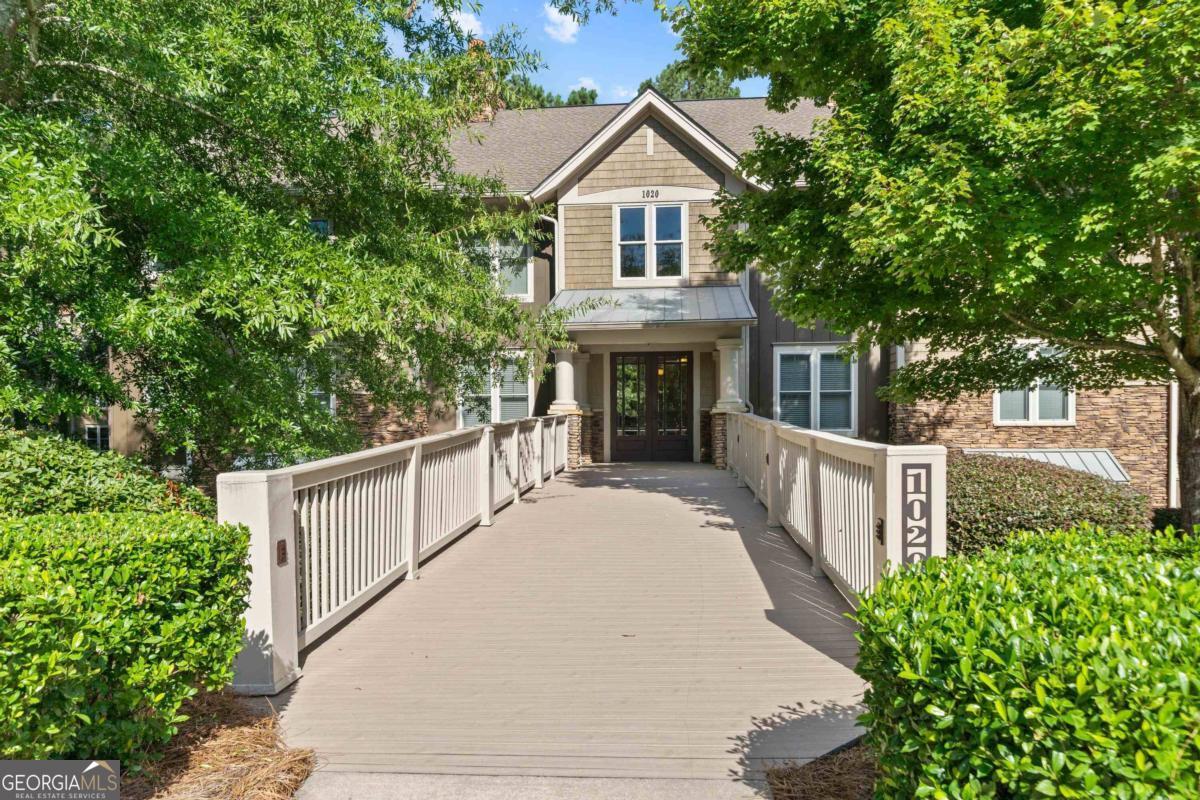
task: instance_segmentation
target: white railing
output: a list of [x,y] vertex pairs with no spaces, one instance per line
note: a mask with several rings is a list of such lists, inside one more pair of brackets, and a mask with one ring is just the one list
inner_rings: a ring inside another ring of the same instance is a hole
[[417,576],[421,563],[475,525],[490,525],[494,513],[567,467],[567,416],[553,416],[525,419],[445,433],[276,470],[224,473],[217,478],[219,520],[246,525],[250,531],[251,592],[247,614],[247,643],[237,660],[234,687],[243,693],[274,694],[299,677],[299,652],[347,619],[400,578]]
[[925,445],[901,446],[880,444],[800,428],[750,414],[732,413],[727,414],[727,465],[767,508],[768,524],[782,526],[813,559],[813,573],[827,575],[851,604],[857,604],[857,596],[870,590],[892,564],[913,563],[945,552],[945,447]]

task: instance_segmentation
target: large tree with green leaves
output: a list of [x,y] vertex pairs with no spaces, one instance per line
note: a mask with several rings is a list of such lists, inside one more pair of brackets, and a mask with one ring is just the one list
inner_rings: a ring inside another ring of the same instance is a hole
[[[696,0],[674,12],[685,52],[700,65],[771,78],[769,104],[780,111],[811,97],[833,109],[812,140],[764,133],[743,166],[770,189],[723,200],[715,250],[730,265],[759,264],[773,284],[778,308],[802,324],[822,318],[855,335],[859,347],[927,340],[939,358],[911,363],[895,375],[887,392],[897,401],[920,396],[942,399],[1045,379],[1063,386],[1104,389],[1139,380],[1178,381],[1182,400],[1179,441],[1185,517],[1190,524],[1200,523],[1200,63],[1200,3],[1195,0],[1019,2],[968,0],[844,0],[763,5],[727,0]],[[1030,355],[1029,339],[1050,345]]]
[[[0,415],[47,423],[112,401],[130,407],[152,425],[158,453],[186,449],[206,475],[249,453],[289,459],[356,446],[350,420],[328,415],[311,392],[371,393],[377,405],[413,409],[440,387],[478,386],[514,341],[535,352],[563,339],[556,319],[531,317],[499,290],[488,253],[461,244],[491,237],[530,237],[533,215],[489,213],[484,199],[502,187],[455,174],[446,145],[449,132],[496,102],[498,87],[531,62],[509,31],[475,44],[451,22],[455,0],[437,0],[431,14],[406,0],[280,0],[267,4],[227,0],[28,0],[0,3]],[[332,235],[309,230],[312,219],[332,221]]]
[[734,78],[723,69],[700,69],[684,60],[677,60],[667,65],[657,76],[643,80],[639,87],[639,93],[652,86],[662,94],[672,100],[685,100],[731,98],[740,97],[740,90],[733,85]]

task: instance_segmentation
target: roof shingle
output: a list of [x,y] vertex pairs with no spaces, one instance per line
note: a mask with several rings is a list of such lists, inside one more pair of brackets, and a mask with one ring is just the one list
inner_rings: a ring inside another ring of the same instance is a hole
[[[501,178],[512,192],[529,192],[580,148],[602,127],[625,108],[625,104],[613,104],[520,110],[500,110],[492,121],[473,124],[453,134],[450,146],[458,170],[463,173]],[[814,120],[827,116],[828,110],[806,101],[783,115],[767,109],[764,98],[734,98],[712,100],[676,101],[676,107],[738,155],[752,148],[755,128],[761,127],[802,136],[810,136]]]

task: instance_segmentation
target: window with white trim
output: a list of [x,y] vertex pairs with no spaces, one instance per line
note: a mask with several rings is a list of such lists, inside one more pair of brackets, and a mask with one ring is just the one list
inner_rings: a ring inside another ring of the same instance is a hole
[[459,426],[464,428],[524,418],[532,415],[534,398],[534,381],[532,375],[526,375],[523,362],[515,362],[505,365],[487,393],[463,396],[459,409]]
[[534,249],[531,245],[510,240],[494,243],[492,249],[492,261],[494,270],[506,295],[527,302],[533,302]]
[[92,449],[100,452],[104,452],[110,450],[110,427],[106,424],[84,424],[84,440],[87,446]]
[[857,432],[857,380],[856,359],[842,357],[839,344],[817,346],[805,345],[776,345],[774,359],[774,418],[799,427],[853,435]]
[[614,281],[619,282],[643,282],[660,280],[669,283],[677,283],[688,274],[686,227],[688,214],[686,203],[658,204],[618,205],[614,207]]
[[[996,391],[993,398],[994,424],[999,426],[1014,425],[1073,425],[1075,421],[1075,392],[1040,380],[1027,388],[1004,389]],[[1037,353],[1046,353],[1048,348],[1031,350],[1031,356]]]

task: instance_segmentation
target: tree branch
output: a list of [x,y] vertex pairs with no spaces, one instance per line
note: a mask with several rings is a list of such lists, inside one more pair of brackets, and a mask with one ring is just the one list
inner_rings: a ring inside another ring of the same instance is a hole
[[1076,339],[1060,335],[1031,324],[1017,317],[1010,312],[1002,311],[1001,315],[1008,321],[1027,332],[1039,338],[1072,346],[1096,350],[1113,350],[1143,355],[1163,356],[1159,347],[1139,344],[1135,342],[1126,340],[1097,339],[1089,340]]
[[104,65],[63,59],[49,60],[35,60],[32,64],[33,68],[52,68],[76,70],[102,75],[115,79],[141,92],[157,98],[183,107],[229,129],[235,129],[232,125],[218,115],[201,106],[178,97],[167,94],[146,85],[132,77]]

